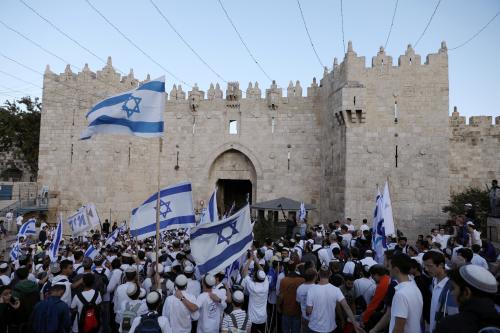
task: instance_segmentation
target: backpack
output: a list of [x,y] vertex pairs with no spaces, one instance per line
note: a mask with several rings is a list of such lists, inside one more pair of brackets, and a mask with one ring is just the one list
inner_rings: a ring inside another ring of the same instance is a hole
[[106,293],[108,284],[109,284],[109,280],[105,273],[105,272],[104,268],[101,272],[94,270],[95,282],[95,286],[96,290],[101,294],[102,297]]
[[363,277],[363,265],[361,261],[357,260],[353,260],[353,262],[355,265],[355,266],[354,270],[353,275],[355,279],[358,279]]
[[141,320],[139,324],[135,329],[135,333],[162,333],[161,327],[160,326],[158,322],[158,317],[159,317],[156,313],[152,312],[141,316]]
[[82,293],[75,294],[83,305],[82,311],[81,311],[79,319],[79,333],[89,333],[98,332],[100,325],[100,315],[99,306],[95,304],[96,301],[99,294],[96,290],[90,302],[86,300]]
[[122,332],[127,333],[130,329],[132,325],[133,320],[137,317],[137,313],[142,303],[138,303],[134,305],[130,305],[128,302],[122,315],[122,323],[121,328],[122,326]]
[[232,326],[230,329],[230,333],[246,333],[247,331],[246,329],[248,321],[248,316],[245,312],[245,319],[240,329],[238,327],[235,315],[231,313],[230,312],[229,316],[232,322]]

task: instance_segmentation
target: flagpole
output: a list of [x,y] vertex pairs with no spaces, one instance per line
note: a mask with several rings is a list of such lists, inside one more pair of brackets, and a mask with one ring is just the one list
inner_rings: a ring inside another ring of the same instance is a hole
[[156,214],[156,267],[155,272],[158,273],[159,250],[160,234],[160,181],[160,177],[161,157],[163,141],[163,137],[159,136],[159,145],[158,162],[157,185],[157,191]]

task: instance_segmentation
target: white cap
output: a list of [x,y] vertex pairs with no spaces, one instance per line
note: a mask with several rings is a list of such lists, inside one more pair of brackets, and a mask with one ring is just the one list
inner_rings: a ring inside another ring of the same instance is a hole
[[128,283],[128,285],[126,291],[126,292],[129,297],[134,295],[135,293],[136,295],[137,289],[138,287],[136,283]]
[[242,303],[244,302],[244,295],[242,291],[238,290],[236,290],[232,295],[232,299],[236,302],[241,304]]
[[181,274],[175,278],[175,285],[177,285],[179,287],[183,287],[187,285],[188,281],[187,277],[185,275]]
[[259,270],[257,273],[257,279],[260,281],[264,281],[266,277],[266,275],[264,271],[263,270]]
[[205,284],[209,287],[213,287],[216,283],[216,281],[213,275],[209,274],[207,274],[204,278],[204,280]]
[[0,265],[0,269],[2,269],[2,270],[7,268],[8,266],[8,264],[4,262],[5,263],[1,263]]
[[144,299],[142,298],[146,297],[146,290],[144,288],[140,288],[139,300],[140,299]]
[[465,265],[459,268],[459,272],[462,278],[471,286],[484,292],[492,294],[496,294],[498,289],[497,282],[493,274],[486,269],[480,266],[476,265]]
[[153,291],[148,294],[147,293],[146,302],[149,304],[157,304],[160,300],[161,299],[160,295],[157,291]]
[[184,273],[185,273],[189,274],[194,272],[194,266],[192,265],[186,265],[184,268]]
[[[164,266],[160,263],[158,263],[158,273],[161,274],[164,272]],[[154,269],[156,270],[156,264],[153,264]]]

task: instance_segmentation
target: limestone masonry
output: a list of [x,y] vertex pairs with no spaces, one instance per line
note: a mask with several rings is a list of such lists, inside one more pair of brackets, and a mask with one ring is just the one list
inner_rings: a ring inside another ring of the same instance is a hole
[[[350,217],[358,224],[364,218],[372,219],[377,184],[381,186],[389,179],[396,223],[403,232],[413,235],[445,221],[446,217],[440,210],[448,203],[451,192],[474,186],[482,188],[494,178],[500,178],[500,116],[492,123],[492,117],[471,117],[468,125],[457,111],[449,117],[448,55],[444,41],[437,53],[428,55],[424,64],[411,46],[398,59],[397,66],[381,47],[370,68],[365,66],[365,57],[358,57],[349,41],[348,51],[340,65],[335,58],[332,70],[325,70],[322,79],[303,88],[300,82],[290,82],[285,94],[274,82],[267,88],[261,88],[257,82],[249,84],[244,96],[238,82],[229,82],[224,94],[218,83],[204,92],[196,86],[186,93],[179,84],[170,90],[165,111],[165,131],[161,162],[161,185],[165,186],[186,180],[192,182],[196,208],[200,208],[200,200],[206,201],[217,184],[220,190],[219,210],[233,200],[230,196],[240,185],[230,180],[247,180],[245,187],[253,203],[283,196],[313,204],[317,209],[309,215],[315,223]],[[159,147],[158,140],[121,136],[99,136],[79,142],[79,135],[87,125],[85,113],[98,101],[110,95],[132,89],[141,83],[131,74],[123,77],[113,69],[110,58],[102,71],[91,72],[87,66],[77,75],[68,68],[58,76],[47,67],[45,74],[40,139],[38,183],[49,186],[50,214],[60,211],[67,215],[86,202],[95,202],[102,218],[108,218],[111,210],[112,220],[129,220],[131,210],[156,191],[157,164]]]

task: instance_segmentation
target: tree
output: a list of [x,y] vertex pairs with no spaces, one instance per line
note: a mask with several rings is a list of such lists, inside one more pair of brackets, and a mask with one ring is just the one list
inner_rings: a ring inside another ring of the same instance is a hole
[[450,200],[450,204],[443,207],[443,212],[448,213],[450,217],[454,217],[458,215],[465,214],[465,204],[469,203],[472,204],[475,209],[477,222],[481,225],[486,225],[486,220],[488,215],[489,207],[489,196],[487,190],[481,190],[477,188],[473,188],[471,187],[462,192],[452,194]]
[[28,96],[11,102],[7,100],[3,106],[0,106],[0,150],[18,150],[29,167],[33,174],[37,175],[38,167],[38,157],[41,109],[42,106],[37,97],[33,99]]

